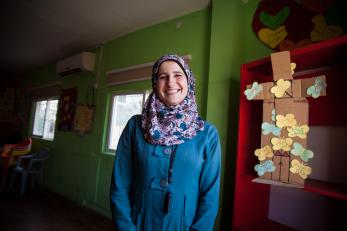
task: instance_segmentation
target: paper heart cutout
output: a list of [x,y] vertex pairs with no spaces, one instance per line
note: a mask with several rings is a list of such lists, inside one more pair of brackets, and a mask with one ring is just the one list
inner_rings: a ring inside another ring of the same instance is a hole
[[328,10],[330,6],[334,1],[335,0],[301,0],[303,6],[311,11],[312,11],[319,14],[323,13],[327,10]]
[[296,48],[305,46],[313,43],[312,42],[310,39],[304,39],[300,41],[297,43],[292,42],[294,41],[288,40],[283,40],[279,45],[279,49],[280,51],[284,51],[291,50]]
[[284,25],[283,25],[274,30],[273,30],[266,28],[259,30],[258,35],[259,39],[272,48],[275,48],[288,34]]
[[340,35],[343,33],[343,28],[339,26],[333,25],[327,25],[325,22],[325,17],[321,15],[316,15],[312,20],[312,21],[314,24],[315,25],[313,30],[311,33],[311,40],[315,42],[318,41],[320,41],[339,36]]
[[272,29],[276,29],[279,26],[286,20],[290,13],[290,9],[288,6],[284,6],[276,15],[271,15],[264,11],[261,12],[259,17],[260,17],[261,22],[266,26]]

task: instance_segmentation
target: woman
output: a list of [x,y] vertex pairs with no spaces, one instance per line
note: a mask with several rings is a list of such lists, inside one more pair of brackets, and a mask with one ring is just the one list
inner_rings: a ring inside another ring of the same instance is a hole
[[142,114],[134,116],[129,120],[120,138],[116,153],[110,191],[111,207],[115,230],[143,230],[154,231],[161,230],[165,231],[172,230],[212,230],[218,210],[218,204],[220,180],[220,143],[216,128],[199,117],[195,100],[195,79],[190,69],[183,59],[176,55],[165,55],[154,64],[152,72],[152,85],[153,91],[145,103]]

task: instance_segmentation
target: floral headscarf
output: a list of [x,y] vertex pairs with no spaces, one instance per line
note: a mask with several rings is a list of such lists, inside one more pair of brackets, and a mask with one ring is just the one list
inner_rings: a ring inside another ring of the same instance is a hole
[[[198,114],[195,96],[195,78],[187,63],[180,57],[176,55],[163,55],[154,65],[152,71],[152,86],[153,90],[145,103],[142,114],[142,127],[145,133],[145,138],[149,143],[169,146],[184,143],[186,140],[191,139],[204,129],[204,122]],[[180,104],[173,106],[166,106],[159,98],[156,87],[157,77],[160,66],[164,61],[174,61],[181,67],[187,77],[188,87],[188,92],[186,97]]]

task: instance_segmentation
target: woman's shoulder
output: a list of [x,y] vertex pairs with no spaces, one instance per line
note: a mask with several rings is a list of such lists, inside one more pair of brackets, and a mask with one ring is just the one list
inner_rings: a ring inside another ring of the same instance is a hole
[[204,129],[203,131],[210,134],[218,134],[218,131],[216,127],[211,123],[207,121],[204,121]]
[[131,116],[127,123],[126,127],[128,127],[131,131],[134,128],[139,127],[141,124],[141,116],[140,114],[136,114],[136,115]]
[[131,117],[128,121],[129,124],[136,124],[140,122],[141,122],[141,114],[136,114],[132,116]]

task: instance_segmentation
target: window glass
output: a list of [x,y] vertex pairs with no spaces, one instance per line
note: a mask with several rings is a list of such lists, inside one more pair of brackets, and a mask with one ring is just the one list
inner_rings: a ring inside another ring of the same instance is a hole
[[141,114],[143,105],[145,101],[150,93],[150,91],[146,91],[142,92],[129,94],[113,95],[112,100],[112,104],[110,124],[109,130],[108,141],[108,151],[112,151],[116,150],[120,136],[129,119],[134,115]]
[[38,101],[34,103],[35,110],[34,111],[34,118],[33,129],[32,134],[46,140],[53,140],[54,138],[55,124],[58,105],[58,100],[41,100],[43,101]]

